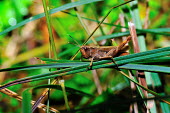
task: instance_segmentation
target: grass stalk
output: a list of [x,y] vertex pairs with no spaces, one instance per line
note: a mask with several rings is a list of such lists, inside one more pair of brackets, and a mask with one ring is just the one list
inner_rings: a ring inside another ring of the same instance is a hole
[[68,100],[65,88],[64,81],[65,80],[60,80],[59,83],[61,86],[63,93],[66,107],[67,111],[70,111],[69,103]]
[[[137,29],[142,29],[142,26],[139,14],[138,8],[133,8],[132,13],[132,18],[134,22]],[[146,51],[147,49],[146,48],[145,37],[143,36],[138,36],[138,40],[140,52]],[[148,85],[150,84],[147,84],[152,82],[151,79],[148,79],[151,77],[151,73],[149,72],[145,73],[147,72],[141,72],[144,74],[145,78],[146,79],[140,78],[139,79],[141,80],[141,83],[143,83],[142,80],[143,82],[144,80],[144,84],[143,85],[147,86]],[[132,7],[135,6],[139,5],[138,4],[138,1],[134,1],[130,3]],[[154,107],[150,109],[152,109],[152,111],[156,111],[156,110]],[[146,92],[145,94],[144,92],[145,96],[149,96]],[[154,100],[153,102],[155,103]],[[148,106],[147,109],[148,111]]]

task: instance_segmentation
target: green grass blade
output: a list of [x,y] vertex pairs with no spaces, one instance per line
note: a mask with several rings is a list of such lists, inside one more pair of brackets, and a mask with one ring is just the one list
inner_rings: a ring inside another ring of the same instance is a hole
[[170,112],[169,105],[167,103],[161,102],[160,101],[160,105],[162,109],[162,112],[165,113],[169,113]]
[[[164,47],[166,48],[161,48],[152,50],[139,53],[127,55],[126,56],[122,56],[114,58],[115,61],[124,61],[125,58],[126,60],[125,59],[126,63],[130,63],[138,61],[139,63],[138,59],[139,60],[138,58],[142,58],[148,56],[146,55],[150,55],[152,57],[150,58],[155,58],[156,56],[154,55],[161,53],[159,52],[163,52],[166,53],[162,56],[166,56],[170,50],[170,47]],[[7,71],[22,70],[32,69],[47,68],[65,67],[69,66],[67,67],[74,66],[72,67],[77,66],[81,66],[83,65],[84,67],[88,66],[89,63],[87,62],[78,62],[74,63],[57,63],[49,64],[33,65],[21,67],[17,67],[11,68],[0,69],[0,72]],[[101,60],[103,61],[94,62],[93,65],[97,65],[102,63],[106,63],[110,62],[110,60],[106,61],[108,60]],[[141,59],[140,63],[142,61]],[[149,58],[148,61],[150,60]],[[121,65],[123,65],[122,63]]]
[[[164,33],[166,32],[170,32],[167,30],[170,30],[170,28],[158,28],[156,29],[149,29],[141,30],[137,30],[137,34],[147,33],[156,34],[170,36],[170,34]],[[105,39],[109,39],[119,37],[130,35],[129,31],[125,31],[127,32],[122,32],[114,33],[110,35],[101,36],[96,38],[96,41],[100,41]],[[88,43],[92,43],[90,40]]]
[[40,60],[48,62],[54,62],[63,63],[76,62],[82,62],[79,60],[61,60],[63,59],[59,60],[56,60],[48,58],[40,58]]
[[48,30],[49,34],[50,50],[49,55],[50,59],[52,56],[52,52],[54,54],[54,58],[57,59],[56,47],[54,42],[54,38],[52,32],[51,26],[51,22],[49,14],[49,11],[47,9],[46,0],[42,0],[43,2],[43,6],[45,14],[47,25]]
[[170,67],[157,66],[153,65],[149,65],[135,64],[126,64],[118,67],[121,67],[119,68],[125,69],[140,70],[151,72],[159,72],[166,73],[170,73]]
[[10,68],[0,69],[0,72],[7,71],[13,71],[28,70],[34,69],[49,68],[62,68],[67,67],[80,66],[86,64],[88,64],[88,62],[73,62],[69,63],[55,63],[47,64],[33,65],[26,66],[16,67]]
[[[0,69],[0,72],[7,71],[12,71],[27,70],[33,69],[48,68],[57,68],[68,67],[81,66],[83,65],[88,66],[89,63],[87,62],[72,62],[72,61],[69,63],[53,63],[49,64],[33,65],[28,66],[16,67],[10,68]],[[162,52],[170,51],[170,47],[165,47],[167,48],[162,48],[148,51],[139,53],[133,54],[128,55],[114,58],[116,62],[117,61],[127,59],[126,61],[127,61],[132,58],[137,59],[137,57],[142,58],[140,57],[145,57],[145,55],[153,54],[151,55],[153,55],[157,53]],[[154,61],[162,59],[163,60],[167,60],[165,61],[169,60],[169,57],[165,57],[163,58],[159,58],[155,59],[156,58],[145,60],[147,62],[153,62],[153,60],[156,60]],[[110,61],[100,61],[99,62],[107,63]],[[139,61],[137,62],[141,63],[144,61]],[[94,66],[96,64],[97,66],[96,62],[94,62]],[[133,63],[131,62],[126,62],[129,63]],[[135,59],[134,62],[136,61]]]
[[[145,60],[163,56],[170,55],[170,47],[165,47],[167,48],[163,48],[149,51],[133,54],[119,57],[114,58],[115,62],[116,60],[116,64],[115,65],[114,63],[110,64],[104,64],[111,62],[110,60],[106,60],[95,62],[93,64],[92,69],[107,68],[112,67],[116,67],[116,65],[121,65],[129,63],[137,62]],[[0,89],[5,88],[9,86],[21,83],[24,83],[34,81],[46,79],[52,78],[60,76],[64,76],[66,75],[73,74],[81,72],[87,71],[87,66],[88,68],[89,64],[86,64],[81,66],[68,68],[57,71],[52,72],[38,75],[27,77],[10,82],[0,87]]]
[[150,64],[156,63],[154,64],[163,63],[165,64],[170,62],[170,57],[169,56],[165,56],[167,57],[155,58],[148,60],[140,62],[137,63],[146,63],[144,64],[148,63],[152,63]]
[[[36,69],[49,68],[57,68],[72,67],[86,65],[90,63],[88,62],[75,62],[68,60],[68,63],[63,63],[65,62],[63,61],[65,60],[61,60],[62,63],[52,63],[48,64],[32,65],[19,67],[15,67],[11,68],[0,69],[0,72],[9,71],[13,71],[28,70]],[[152,68],[152,66],[155,66],[153,65],[147,65],[145,66],[149,66],[148,68],[141,64],[142,65],[136,64],[125,64],[122,66],[120,66],[120,68],[131,69],[138,70],[136,69],[142,70],[149,71],[150,67]],[[157,63],[166,62],[170,62],[169,59],[170,61],[170,57],[162,57],[160,58],[154,58],[150,60],[150,59],[140,62],[135,62],[138,63]],[[156,67],[150,70],[151,71],[163,72],[165,71],[166,73],[170,71],[167,70],[169,67],[156,66]],[[53,60],[51,58],[50,61],[59,61],[57,60]],[[49,62],[49,59],[47,59],[48,60]],[[136,65],[137,67],[134,66]],[[46,61],[46,58],[45,59]],[[142,66],[144,67],[141,67]]]
[[31,101],[32,95],[30,91],[30,87],[29,89],[24,90],[22,94],[23,99],[22,100],[22,113],[32,113],[31,108]]
[[[56,13],[57,12],[72,8],[74,8],[74,7],[82,5],[87,4],[94,2],[102,1],[104,0],[80,0],[80,1],[69,3],[61,6],[57,8],[51,9],[49,13],[52,14]],[[41,18],[45,16],[45,14],[43,13],[36,15],[24,20],[23,21],[19,23],[14,26],[8,28],[1,32],[0,31],[0,35],[2,35],[15,29],[21,26],[26,24],[27,23]]]

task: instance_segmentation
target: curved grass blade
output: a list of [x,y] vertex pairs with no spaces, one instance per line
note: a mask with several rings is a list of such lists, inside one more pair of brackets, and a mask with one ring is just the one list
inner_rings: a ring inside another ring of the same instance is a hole
[[[69,63],[64,63],[65,60],[56,60],[46,58],[42,58],[44,62],[45,61],[49,61],[64,62],[62,63],[52,63],[48,64],[32,65],[19,67],[15,67],[11,68],[0,69],[0,72],[9,71],[14,71],[29,70],[35,69],[50,68],[61,68],[72,67],[86,65],[90,63],[86,62],[82,62],[78,61],[80,62],[75,61],[77,62],[70,60],[66,60]],[[148,71],[150,70],[148,69],[152,69],[149,71],[164,72],[169,73],[169,71],[167,69],[170,67],[155,66],[153,69],[149,68],[155,65],[150,66],[152,65],[147,65],[131,64],[123,64],[125,65],[118,67],[120,68],[131,69],[138,70],[136,69]],[[150,59],[140,62],[134,62],[137,63],[155,63],[170,62],[170,57],[163,57],[159,58],[154,58],[150,60]],[[137,67],[134,66],[136,65]],[[146,67],[149,66],[148,68]]]
[[28,70],[35,69],[50,68],[62,68],[71,67],[80,66],[86,64],[90,64],[87,62],[72,62],[68,63],[56,63],[46,64],[32,65],[26,66],[16,67],[10,68],[0,69],[0,72],[9,71],[13,71]]
[[[118,65],[121,65],[129,63],[137,62],[153,58],[158,57],[169,55],[170,55],[170,47],[165,47],[167,48],[162,48],[154,50],[138,53],[133,54],[124,56],[116,57],[113,59],[117,62],[116,63],[115,65],[114,63],[110,64],[104,64],[112,61],[110,60],[106,60],[95,62],[94,61],[92,69],[107,68],[112,67],[116,67],[116,64]],[[29,82],[40,80],[51,78],[56,78],[54,77],[69,75],[69,74],[73,74],[81,72],[87,71],[87,66],[88,68],[89,64],[86,64],[81,66],[68,68],[57,71],[52,72],[43,74],[41,74],[33,76],[27,77],[10,82],[0,87],[0,89],[2,89],[13,85],[18,84]]]
[[[69,67],[80,66],[84,66],[84,65],[86,66],[90,63],[86,62],[73,62],[71,63],[56,63],[48,64],[34,65],[19,67],[10,68],[0,69],[0,72],[7,71],[12,71],[27,70],[33,69],[48,68],[56,68]],[[152,50],[139,53],[128,55],[115,58],[114,57],[115,61],[126,59],[127,59],[127,60],[134,57],[140,57],[151,54],[160,52],[165,51],[163,52],[168,51],[169,51],[169,49],[170,47],[165,47],[167,48],[163,48]],[[94,62],[94,66],[96,64],[97,66],[96,62]],[[109,61],[105,62],[102,63],[108,63]],[[144,61],[149,61],[150,59],[146,60]],[[154,59],[156,60],[155,58],[151,59],[154,60]],[[138,62],[140,63],[139,60]],[[131,63],[133,62],[128,62]],[[99,62],[101,62],[100,60]],[[143,62],[142,60],[141,62]]]
[[[166,33],[163,32],[170,32],[167,30],[170,30],[170,28],[158,28],[156,29],[149,29],[141,30],[137,29],[137,34],[139,35],[143,33],[148,33],[162,35],[170,36],[170,34]],[[114,33],[110,35],[101,36],[94,39],[96,39],[96,41],[100,41],[105,39],[109,39],[119,37],[126,36],[130,35],[129,31],[125,31],[127,32],[122,32]],[[87,42],[90,43],[92,43],[92,41]]]
[[[49,13],[52,14],[53,14],[60,11],[76,7],[77,6],[78,6],[91,3],[93,2],[104,1],[102,0],[80,0],[80,1],[69,3],[61,6],[57,8],[51,9]],[[0,35],[4,34],[13,30],[21,26],[26,24],[27,23],[41,18],[45,16],[45,14],[43,13],[39,13],[41,14],[36,15],[24,20],[23,21],[19,23],[14,26],[8,28],[1,32],[0,31]]]
[[147,63],[151,64],[156,63],[154,64],[158,63],[156,64],[163,63],[165,64],[170,62],[170,57],[169,56],[165,56],[167,57],[155,58],[148,60],[140,62],[136,62],[138,63],[145,64],[149,64]]
[[159,72],[166,73],[170,73],[170,67],[157,66],[153,65],[149,65],[135,64],[124,64],[126,65],[119,66],[119,68],[124,69],[140,70],[151,72]]

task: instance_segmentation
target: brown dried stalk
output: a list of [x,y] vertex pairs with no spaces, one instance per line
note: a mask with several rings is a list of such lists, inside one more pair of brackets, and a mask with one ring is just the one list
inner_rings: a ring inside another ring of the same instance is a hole
[[[0,91],[1,92],[7,95],[20,101],[22,101],[22,97],[16,93],[6,88],[2,89]],[[39,103],[37,107],[44,110],[44,112],[47,108],[47,106],[41,103]],[[49,108],[50,111],[55,113],[59,113],[59,111],[54,108],[50,107]],[[32,100],[31,103],[32,105],[36,102]],[[1,86],[1,85],[0,84],[0,86]]]
[[[134,23],[130,22],[128,23],[129,27],[130,33],[132,37],[132,41],[134,50],[134,53],[136,53],[140,52],[140,50],[137,37],[136,30]],[[144,73],[144,71],[137,71],[138,79],[140,84],[147,88],[147,85]],[[147,97],[147,93],[148,95],[147,91],[146,91],[142,89],[142,91],[145,97]]]

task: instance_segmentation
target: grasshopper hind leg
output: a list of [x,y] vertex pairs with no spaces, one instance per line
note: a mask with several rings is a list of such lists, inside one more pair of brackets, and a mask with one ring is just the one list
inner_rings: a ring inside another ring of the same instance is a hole
[[100,57],[100,59],[111,59],[112,61],[116,66],[115,68],[118,70],[120,70],[117,63],[116,62],[112,56],[107,56],[103,57]]

